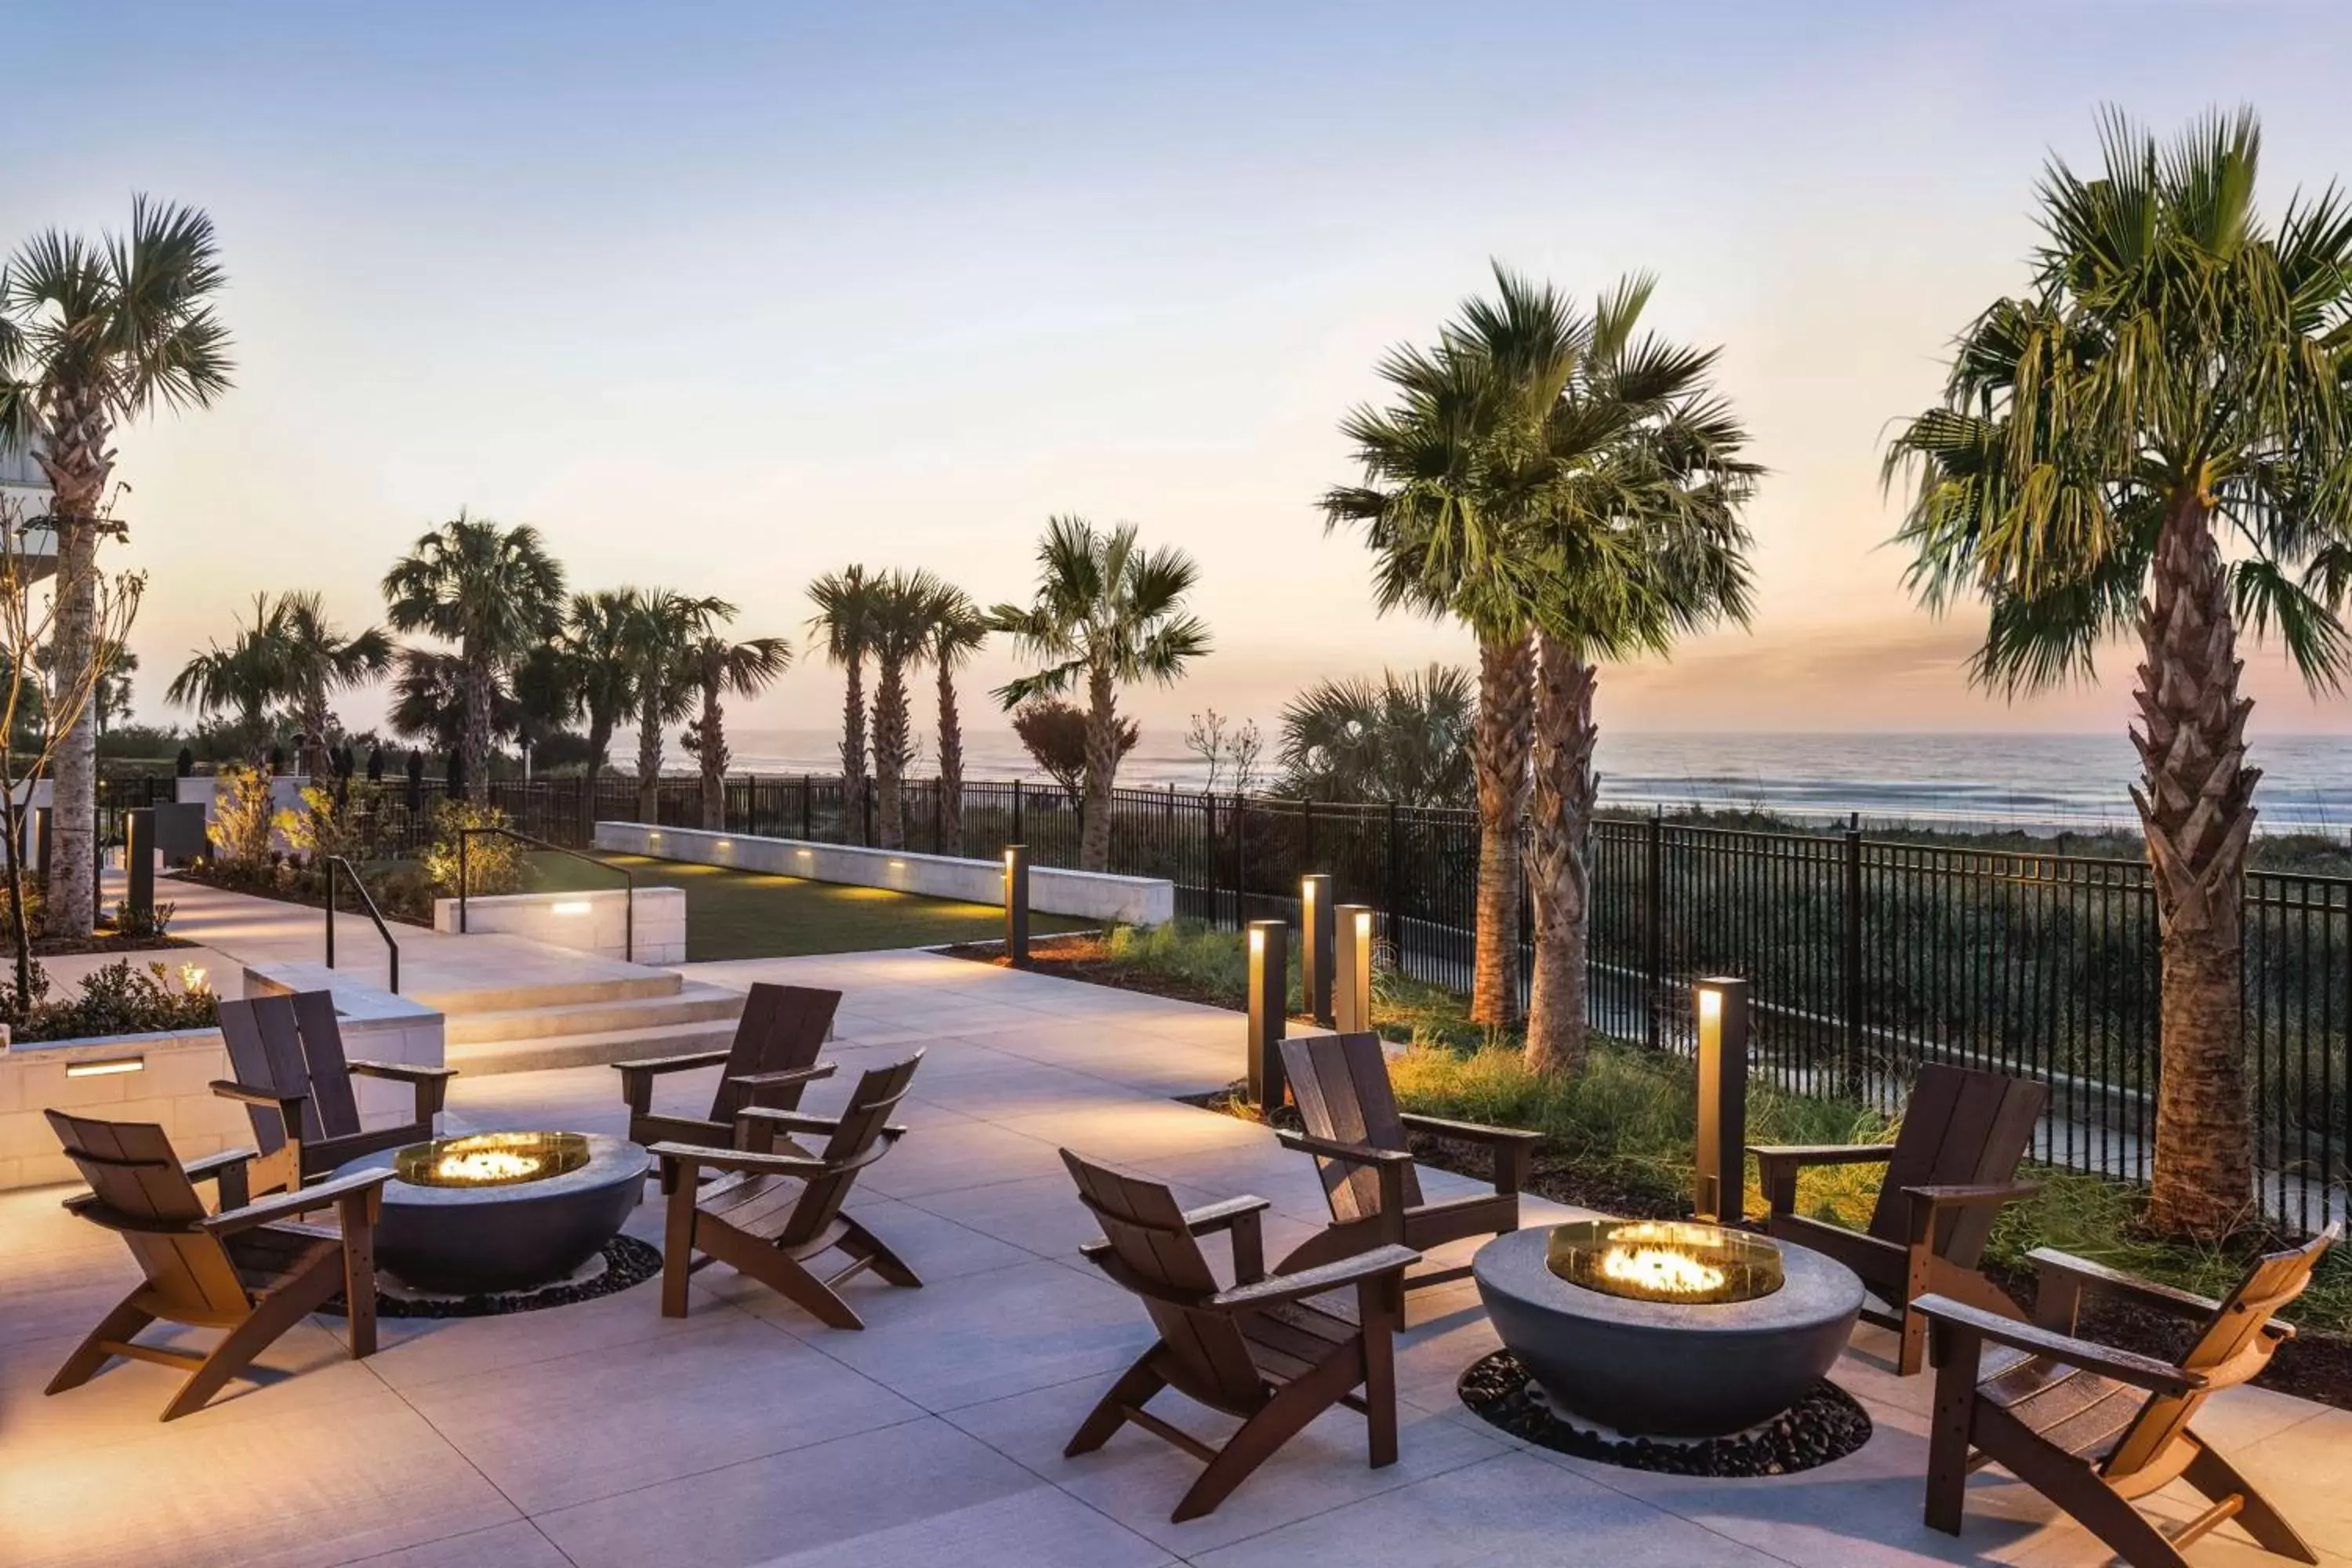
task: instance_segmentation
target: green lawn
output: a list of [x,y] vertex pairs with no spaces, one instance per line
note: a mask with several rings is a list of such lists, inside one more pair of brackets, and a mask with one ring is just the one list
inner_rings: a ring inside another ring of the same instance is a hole
[[[670,885],[684,889],[688,902],[688,961],[701,962],[921,946],[1003,936],[1001,908],[919,897],[885,889],[840,885],[616,853],[601,858],[635,871],[641,885]],[[568,857],[541,853],[531,857],[534,890],[573,891],[618,886],[618,879]],[[1033,914],[1033,931],[1042,935],[1083,928],[1089,922]]]

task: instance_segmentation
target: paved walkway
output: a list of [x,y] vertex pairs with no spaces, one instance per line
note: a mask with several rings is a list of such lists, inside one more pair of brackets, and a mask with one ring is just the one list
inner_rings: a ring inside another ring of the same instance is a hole
[[[1417,1301],[1400,1354],[1402,1461],[1372,1472],[1355,1417],[1328,1415],[1209,1519],[1172,1527],[1166,1516],[1197,1467],[1132,1430],[1080,1461],[1059,1448],[1111,1375],[1150,1341],[1141,1311],[1076,1257],[1089,1229],[1055,1153],[1064,1144],[1161,1174],[1188,1204],[1252,1191],[1271,1199],[1270,1258],[1312,1230],[1324,1214],[1313,1171],[1255,1127],[1171,1102],[1236,1075],[1242,1025],[1232,1014],[919,954],[878,953],[695,966],[699,980],[785,979],[843,988],[837,1079],[812,1099],[835,1104],[856,1068],[921,1048],[905,1143],[872,1169],[855,1206],[927,1279],[921,1291],[855,1282],[865,1332],[833,1331],[718,1267],[698,1275],[688,1318],[662,1319],[651,1286],[572,1308],[501,1319],[385,1323],[384,1348],[363,1363],[339,1359],[338,1320],[314,1319],[265,1359],[269,1376],[166,1428],[154,1422],[174,1374],[127,1363],[55,1400],[38,1391],[59,1360],[132,1277],[121,1242],[58,1213],[56,1192],[0,1194],[0,1563],[107,1564],[698,1565],[1008,1564],[1108,1568],[1587,1563],[1633,1565],[2096,1564],[2105,1555],[2021,1488],[1988,1473],[1972,1485],[1967,1535],[1955,1542],[1919,1523],[1928,1382],[1889,1374],[1886,1335],[1865,1330],[1835,1375],[1870,1407],[1878,1433],[1859,1455],[1797,1478],[1733,1482],[1658,1477],[1569,1459],[1507,1440],[1459,1407],[1454,1379],[1496,1344],[1467,1283]],[[2352,1415],[2243,1389],[2216,1400],[2204,1425],[2340,1564],[2352,1563]],[[614,1075],[589,1068],[458,1081],[453,1119],[473,1126],[622,1127]],[[2228,1526],[2190,1553],[2209,1568],[2272,1563]],[[1169,1410],[1207,1434],[1231,1425],[1169,1400]],[[708,1080],[670,1085],[675,1105],[708,1096]],[[653,1237],[659,1215],[648,1205],[631,1229]]]

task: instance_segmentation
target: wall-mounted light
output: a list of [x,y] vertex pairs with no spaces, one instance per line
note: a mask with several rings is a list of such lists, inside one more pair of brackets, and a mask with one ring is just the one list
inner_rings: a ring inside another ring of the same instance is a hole
[[1029,861],[1025,844],[1009,844],[1003,847],[1003,884],[1005,923],[1005,944],[1009,963],[1017,969],[1029,967]]
[[715,847],[721,849],[726,849],[731,847],[731,840],[723,837],[716,840]]
[[142,1071],[145,1065],[143,1056],[117,1058],[77,1061],[67,1064],[64,1074],[68,1078],[85,1078],[115,1075]]
[[892,859],[887,862],[889,869],[905,869],[906,862],[901,859]]
[[1247,1079],[1250,1100],[1264,1109],[1279,1104],[1284,1095],[1284,1076],[1278,1049],[1286,1027],[1287,966],[1287,923],[1281,921],[1254,921],[1247,925],[1248,988]]
[[1710,977],[1695,982],[1693,993],[1697,1040],[1697,1123],[1695,1208],[1697,1218],[1714,1221],[1738,1221],[1744,1215],[1748,1029],[1750,1004],[1748,981],[1728,977]]
[[1331,1027],[1335,1022],[1333,1014],[1335,916],[1332,902],[1332,881],[1328,874],[1303,875],[1300,886],[1300,925],[1303,945],[1301,963],[1303,1011],[1319,1024]]
[[1365,905],[1343,905],[1333,910],[1336,931],[1331,1004],[1334,1027],[1342,1032],[1354,1033],[1370,1031],[1374,910]]
[[591,903],[584,900],[557,901],[551,906],[551,913],[566,916],[588,914],[592,909]]

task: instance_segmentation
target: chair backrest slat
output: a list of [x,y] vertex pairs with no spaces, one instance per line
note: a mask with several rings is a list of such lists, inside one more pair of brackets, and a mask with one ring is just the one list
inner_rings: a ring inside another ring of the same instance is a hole
[[121,1232],[151,1288],[164,1303],[206,1314],[243,1312],[250,1302],[219,1240],[197,1226],[205,1211],[161,1127],[152,1124],[107,1121],[51,1110],[45,1113],[66,1154],[76,1165],[100,1205],[152,1228]]
[[1111,1254],[1126,1273],[1160,1293],[1142,1300],[1169,1352],[1168,1381],[1181,1392],[1221,1409],[1246,1413],[1264,1401],[1265,1383],[1238,1322],[1231,1314],[1184,1306],[1184,1299],[1213,1296],[1220,1287],[1195,1237],[1185,1226],[1182,1209],[1165,1184],[1090,1162],[1065,1148],[1060,1153],[1088,1210],[1101,1227]]
[[[1922,1068],[1913,1085],[1868,1229],[1873,1237],[1899,1244],[1907,1243],[1910,1205],[1904,1190],[1915,1185],[1995,1184],[2012,1180],[2047,1101],[2046,1087],[1992,1072],[1935,1064]],[[1954,1210],[1939,1220],[1937,1254],[1962,1268],[1974,1268],[1980,1258],[1998,1210],[1979,1204]]]
[[310,1089],[306,1122],[315,1119],[326,1137],[342,1137],[361,1131],[362,1125],[331,990],[317,990],[295,993],[290,996]]
[[[1285,1070],[1306,1130],[1313,1136],[1335,1142],[1391,1149],[1406,1149],[1407,1139],[1389,1076],[1381,1039],[1370,1032],[1286,1037],[1282,1043]],[[1379,1182],[1374,1168],[1318,1156],[1316,1162],[1335,1219],[1343,1223],[1368,1217],[1379,1212]],[[1404,1198],[1409,1206],[1420,1205],[1423,1197],[1414,1168],[1404,1171]]]
[[[283,1093],[253,1000],[230,999],[220,1002],[217,1015],[235,1079],[244,1085],[275,1093]],[[263,1108],[247,1106],[247,1112],[258,1152],[265,1156],[275,1153],[287,1141],[277,1112]]]
[[812,1237],[832,1223],[883,1134],[891,1116],[905,1095],[924,1054],[919,1050],[908,1058],[863,1073],[820,1156],[829,1169],[810,1179],[780,1240],[788,1247]]
[[[2264,1332],[2274,1314],[2303,1294],[2318,1262],[2342,1232],[2340,1221],[2300,1246],[2263,1256],[2255,1263],[2207,1322],[2179,1365],[2185,1370],[2210,1373],[2248,1352],[2265,1363],[2278,1341]],[[2104,1471],[2112,1479],[2128,1476],[2162,1458],[2185,1430],[2210,1392],[2202,1390],[2180,1396],[2156,1396],[2148,1400],[2105,1463]],[[2232,1376],[2223,1386],[2244,1379]]]
[[752,1105],[797,1105],[797,1089],[762,1098],[760,1089],[734,1083],[735,1075],[805,1068],[816,1062],[842,997],[841,992],[757,982],[751,985],[730,1047],[728,1062],[714,1094],[711,1120],[730,1123],[738,1111]]

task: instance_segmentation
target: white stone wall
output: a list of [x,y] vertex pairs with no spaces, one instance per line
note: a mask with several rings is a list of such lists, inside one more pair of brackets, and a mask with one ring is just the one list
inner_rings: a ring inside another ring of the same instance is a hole
[[[999,858],[966,858],[670,827],[656,828],[635,823],[598,822],[594,840],[597,848],[853,885],[884,888],[920,895],[1001,907],[1003,899],[1003,865]],[[1031,908],[1038,912],[1137,925],[1156,925],[1174,918],[1174,888],[1171,880],[1033,867],[1030,872]]]
[[[234,1077],[217,1028],[10,1046],[0,1050],[0,1190],[79,1180],[41,1112],[53,1109],[110,1120],[160,1124],[184,1161],[253,1143],[251,1125],[245,1105],[212,1094],[210,1082]],[[387,994],[338,981],[336,990],[344,1045],[352,1058],[435,1066],[444,1063],[443,1015]],[[407,1085],[362,1078],[353,1079],[363,1126],[395,1125],[414,1114],[414,1091]],[[139,1069],[95,1076],[69,1076],[72,1064],[136,1060]],[[248,970],[244,979],[247,995],[285,988],[263,973]]]
[[[468,898],[467,927],[469,932],[511,934],[611,959],[624,959],[628,946],[629,889],[614,889],[584,892],[521,894]],[[641,886],[635,889],[634,963],[664,965],[686,963],[686,901],[682,889]],[[435,930],[454,934],[458,929],[458,908],[454,899],[435,900]]]

